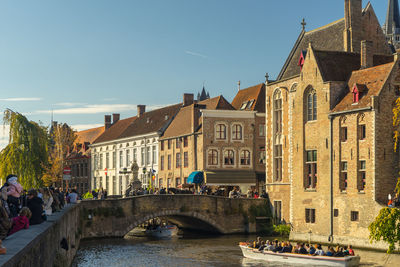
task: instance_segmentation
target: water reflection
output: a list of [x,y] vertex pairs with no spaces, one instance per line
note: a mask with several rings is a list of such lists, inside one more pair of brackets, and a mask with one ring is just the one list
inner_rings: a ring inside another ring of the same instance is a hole
[[[233,266],[253,267],[258,266],[267,266],[278,267],[287,265],[264,263],[266,262],[243,258],[240,250],[237,245],[239,241],[255,239],[255,236],[244,236],[240,235],[232,236],[217,236],[193,235],[189,234],[182,237],[165,240],[148,239],[147,237],[134,236],[128,239],[107,239],[87,241],[81,243],[81,247],[72,266],[92,267],[111,266],[122,267],[129,266],[158,267],[162,266],[169,267],[205,267],[214,266],[218,267]],[[382,253],[356,250],[361,256],[362,266],[383,266],[385,262],[400,262],[400,258],[392,258],[388,261],[387,255]],[[377,262],[382,264],[371,264]]]

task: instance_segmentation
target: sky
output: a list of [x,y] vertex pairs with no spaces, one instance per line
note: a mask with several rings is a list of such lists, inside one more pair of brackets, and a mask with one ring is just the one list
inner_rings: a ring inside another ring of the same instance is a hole
[[[50,124],[52,115],[55,121],[67,123],[79,131],[104,124],[104,114],[120,113],[122,118],[136,116],[137,104],[146,104],[147,110],[181,102],[183,93],[198,93],[204,85],[211,97],[221,95],[231,102],[237,91],[237,82],[241,80],[241,89],[264,82],[266,71],[273,80],[279,72],[301,30],[300,22],[304,17],[307,23],[306,30],[311,30],[342,18],[344,13],[344,0],[289,0],[283,1],[267,0],[86,0],[55,1],[51,0],[1,0],[0,5],[0,112],[8,108],[26,115],[30,120],[39,121],[46,126]],[[370,0],[380,21],[384,22],[387,6],[387,0]],[[7,144],[7,127],[0,129],[0,148]],[[364,0],[363,7],[368,3]]]

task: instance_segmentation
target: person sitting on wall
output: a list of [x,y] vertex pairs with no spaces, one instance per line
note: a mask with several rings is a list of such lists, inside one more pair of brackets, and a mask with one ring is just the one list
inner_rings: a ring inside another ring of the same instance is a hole
[[23,229],[28,229],[29,227],[29,220],[32,214],[28,207],[23,207],[20,212],[19,215],[19,216],[13,218],[12,221],[12,227],[8,235],[10,235],[19,231]]
[[40,224],[44,221],[43,216],[42,216],[44,212],[43,209],[43,200],[37,196],[37,191],[33,189],[32,189],[28,191],[28,195],[27,206],[30,210],[32,213],[32,215],[29,221],[30,225]]

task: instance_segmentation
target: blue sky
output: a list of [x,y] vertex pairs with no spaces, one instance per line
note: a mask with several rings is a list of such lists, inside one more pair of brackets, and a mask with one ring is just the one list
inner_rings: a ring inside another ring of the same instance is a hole
[[[198,93],[204,83],[212,96],[223,94],[230,102],[237,91],[237,81],[241,80],[242,88],[263,82],[265,73],[269,71],[271,79],[276,77],[301,29],[300,23],[302,18],[306,19],[308,31],[343,17],[344,0],[288,0],[284,1],[268,0],[120,0],[71,0],[67,1],[41,0],[2,0],[0,6],[0,111],[9,108],[27,115],[29,119],[49,124],[53,109],[55,120],[67,123],[81,129],[103,123],[104,114],[121,113],[122,118],[136,115],[136,104],[144,104],[153,107],[180,102],[184,92]],[[386,14],[387,0],[372,0],[373,7],[382,23]]]

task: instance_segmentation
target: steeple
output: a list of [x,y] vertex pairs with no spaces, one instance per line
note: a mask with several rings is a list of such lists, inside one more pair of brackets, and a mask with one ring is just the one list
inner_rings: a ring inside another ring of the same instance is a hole
[[207,99],[210,98],[209,93],[206,92],[204,85],[203,86],[201,93],[198,93],[197,97],[197,101],[202,101]]
[[386,21],[384,29],[386,35],[395,34],[396,34],[396,29],[400,29],[400,24],[399,7],[398,0],[388,0],[388,5]]

